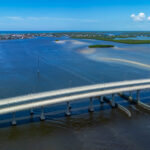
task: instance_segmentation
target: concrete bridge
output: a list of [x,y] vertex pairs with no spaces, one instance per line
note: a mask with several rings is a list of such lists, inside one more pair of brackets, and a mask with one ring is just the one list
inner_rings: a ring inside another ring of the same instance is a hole
[[[40,118],[41,120],[45,120],[44,106],[47,106],[59,103],[63,103],[66,102],[67,106],[66,116],[67,115],[71,115],[71,111],[70,102],[88,98],[90,99],[89,110],[91,112],[95,111],[94,110],[93,102],[93,98],[98,98],[101,104],[105,102],[111,105],[113,109],[114,108],[117,108],[121,110],[126,113],[131,118],[131,114],[129,110],[119,104],[118,105],[115,101],[115,96],[119,96],[125,99],[131,101],[129,102],[134,101],[134,103],[144,108],[145,109],[150,110],[150,106],[141,102],[140,99],[140,91],[143,90],[150,89],[150,79],[142,79],[140,80],[134,80],[118,82],[114,82],[101,84],[98,84],[86,86],[82,86],[78,87],[59,90],[34,94],[30,94],[28,95],[11,98],[1,99],[0,102],[0,115],[11,113],[13,114],[12,125],[16,125],[15,112],[26,110],[30,110],[30,113],[33,114],[33,109],[41,107],[41,113]],[[135,101],[132,97],[132,91],[136,91],[137,95],[136,99]],[[109,99],[105,96],[110,95],[113,97]],[[124,92],[129,92],[129,95],[124,95]]]

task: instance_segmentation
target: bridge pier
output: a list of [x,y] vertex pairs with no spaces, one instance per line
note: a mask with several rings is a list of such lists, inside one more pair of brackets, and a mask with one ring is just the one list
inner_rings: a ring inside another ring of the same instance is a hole
[[15,112],[13,112],[12,125],[12,126],[16,126],[17,124],[15,116]]
[[116,105],[115,102],[115,94],[112,94],[112,101],[111,101],[113,109]]
[[116,105],[118,104],[115,103],[114,96],[112,96],[112,99],[110,99],[104,96],[103,100],[108,104],[112,107],[110,108],[116,108]]
[[129,96],[122,93],[118,93],[119,96],[125,100],[126,100],[131,104],[135,104],[133,105],[137,104],[135,100],[134,99],[129,97]]
[[43,121],[45,120],[44,107],[42,105],[41,109],[41,113],[40,120]]
[[140,101],[140,90],[137,90],[137,103],[141,102]]
[[66,116],[70,116],[71,114],[71,110],[70,112],[71,109],[70,102],[67,102],[67,110],[65,114]]
[[30,109],[30,115],[33,116],[34,112],[33,113],[33,109]]
[[100,98],[99,101],[100,99],[100,104],[103,104],[104,102],[103,98],[105,97],[101,96],[98,98]]
[[129,99],[132,100],[133,99],[132,96],[132,91],[130,91],[129,94]]
[[90,103],[89,108],[89,112],[94,112],[93,102],[93,98],[90,98]]

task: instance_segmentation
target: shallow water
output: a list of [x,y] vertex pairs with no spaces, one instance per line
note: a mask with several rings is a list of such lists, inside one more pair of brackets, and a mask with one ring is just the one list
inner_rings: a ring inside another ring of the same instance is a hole
[[[56,38],[41,38],[21,40],[4,41],[0,41],[0,97],[3,98],[51,90],[98,83],[118,81],[145,78],[149,78],[150,74],[150,68],[148,67],[150,64],[150,45],[131,45],[104,41],[71,39],[62,37],[59,42],[55,42]],[[46,122],[39,122],[40,109],[34,109],[35,117],[31,118],[28,111],[24,111],[16,114],[18,119],[18,127],[11,127],[10,124],[11,114],[1,116],[0,133],[0,150],[24,150],[29,149],[58,150],[69,149],[96,150],[113,149],[117,150],[124,149],[148,150],[150,145],[149,143],[150,135],[150,116],[148,112],[138,108],[136,109],[118,97],[115,100],[130,109],[133,117],[129,118],[124,114],[117,110],[112,110],[108,105],[100,106],[99,101],[95,99],[95,113],[88,113],[88,107],[89,103],[87,99],[80,101],[71,103],[73,109],[71,117],[65,117],[64,114],[66,106],[65,104],[61,104],[45,108],[46,116]],[[87,46],[91,44],[115,44],[114,48],[89,49]],[[149,103],[149,91],[142,92],[142,101]],[[38,69],[40,70],[40,75],[36,74]],[[139,63],[147,65],[142,67]],[[127,60],[130,62],[122,61],[117,61],[120,60]],[[39,58],[39,69],[38,66],[38,56]],[[131,63],[131,61],[135,62],[137,63]]]

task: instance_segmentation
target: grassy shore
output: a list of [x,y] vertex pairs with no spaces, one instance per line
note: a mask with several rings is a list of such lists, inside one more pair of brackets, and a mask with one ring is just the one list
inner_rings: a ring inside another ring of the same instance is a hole
[[114,47],[114,45],[90,45],[89,48],[107,48]]
[[114,39],[117,37],[113,38],[115,37],[108,37],[102,36],[104,37],[97,36],[93,36],[83,37],[85,36],[81,37],[83,36],[77,37],[74,36],[70,38],[86,39],[93,39],[97,40],[110,41],[119,43],[130,44],[150,44],[150,40],[139,40],[125,39],[118,40]]
[[129,39],[131,40],[112,40],[115,42],[129,44],[150,44],[150,40],[133,40]]
[[74,36],[71,36],[71,38],[84,39],[91,39],[100,40],[109,41],[113,41],[114,38],[110,37],[109,38],[107,37],[93,36],[87,36],[89,37],[82,36],[78,37]]

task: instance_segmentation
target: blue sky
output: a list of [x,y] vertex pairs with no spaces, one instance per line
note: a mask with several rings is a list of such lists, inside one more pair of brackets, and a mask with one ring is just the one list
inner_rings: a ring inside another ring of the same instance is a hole
[[89,30],[91,31],[126,30],[134,30],[138,31],[145,30],[150,30],[150,1],[146,0],[57,0],[53,1],[49,0],[0,0],[0,31],[13,30],[45,30],[54,31],[59,30],[66,31],[64,30],[71,31],[69,30],[80,31],[85,31]]

